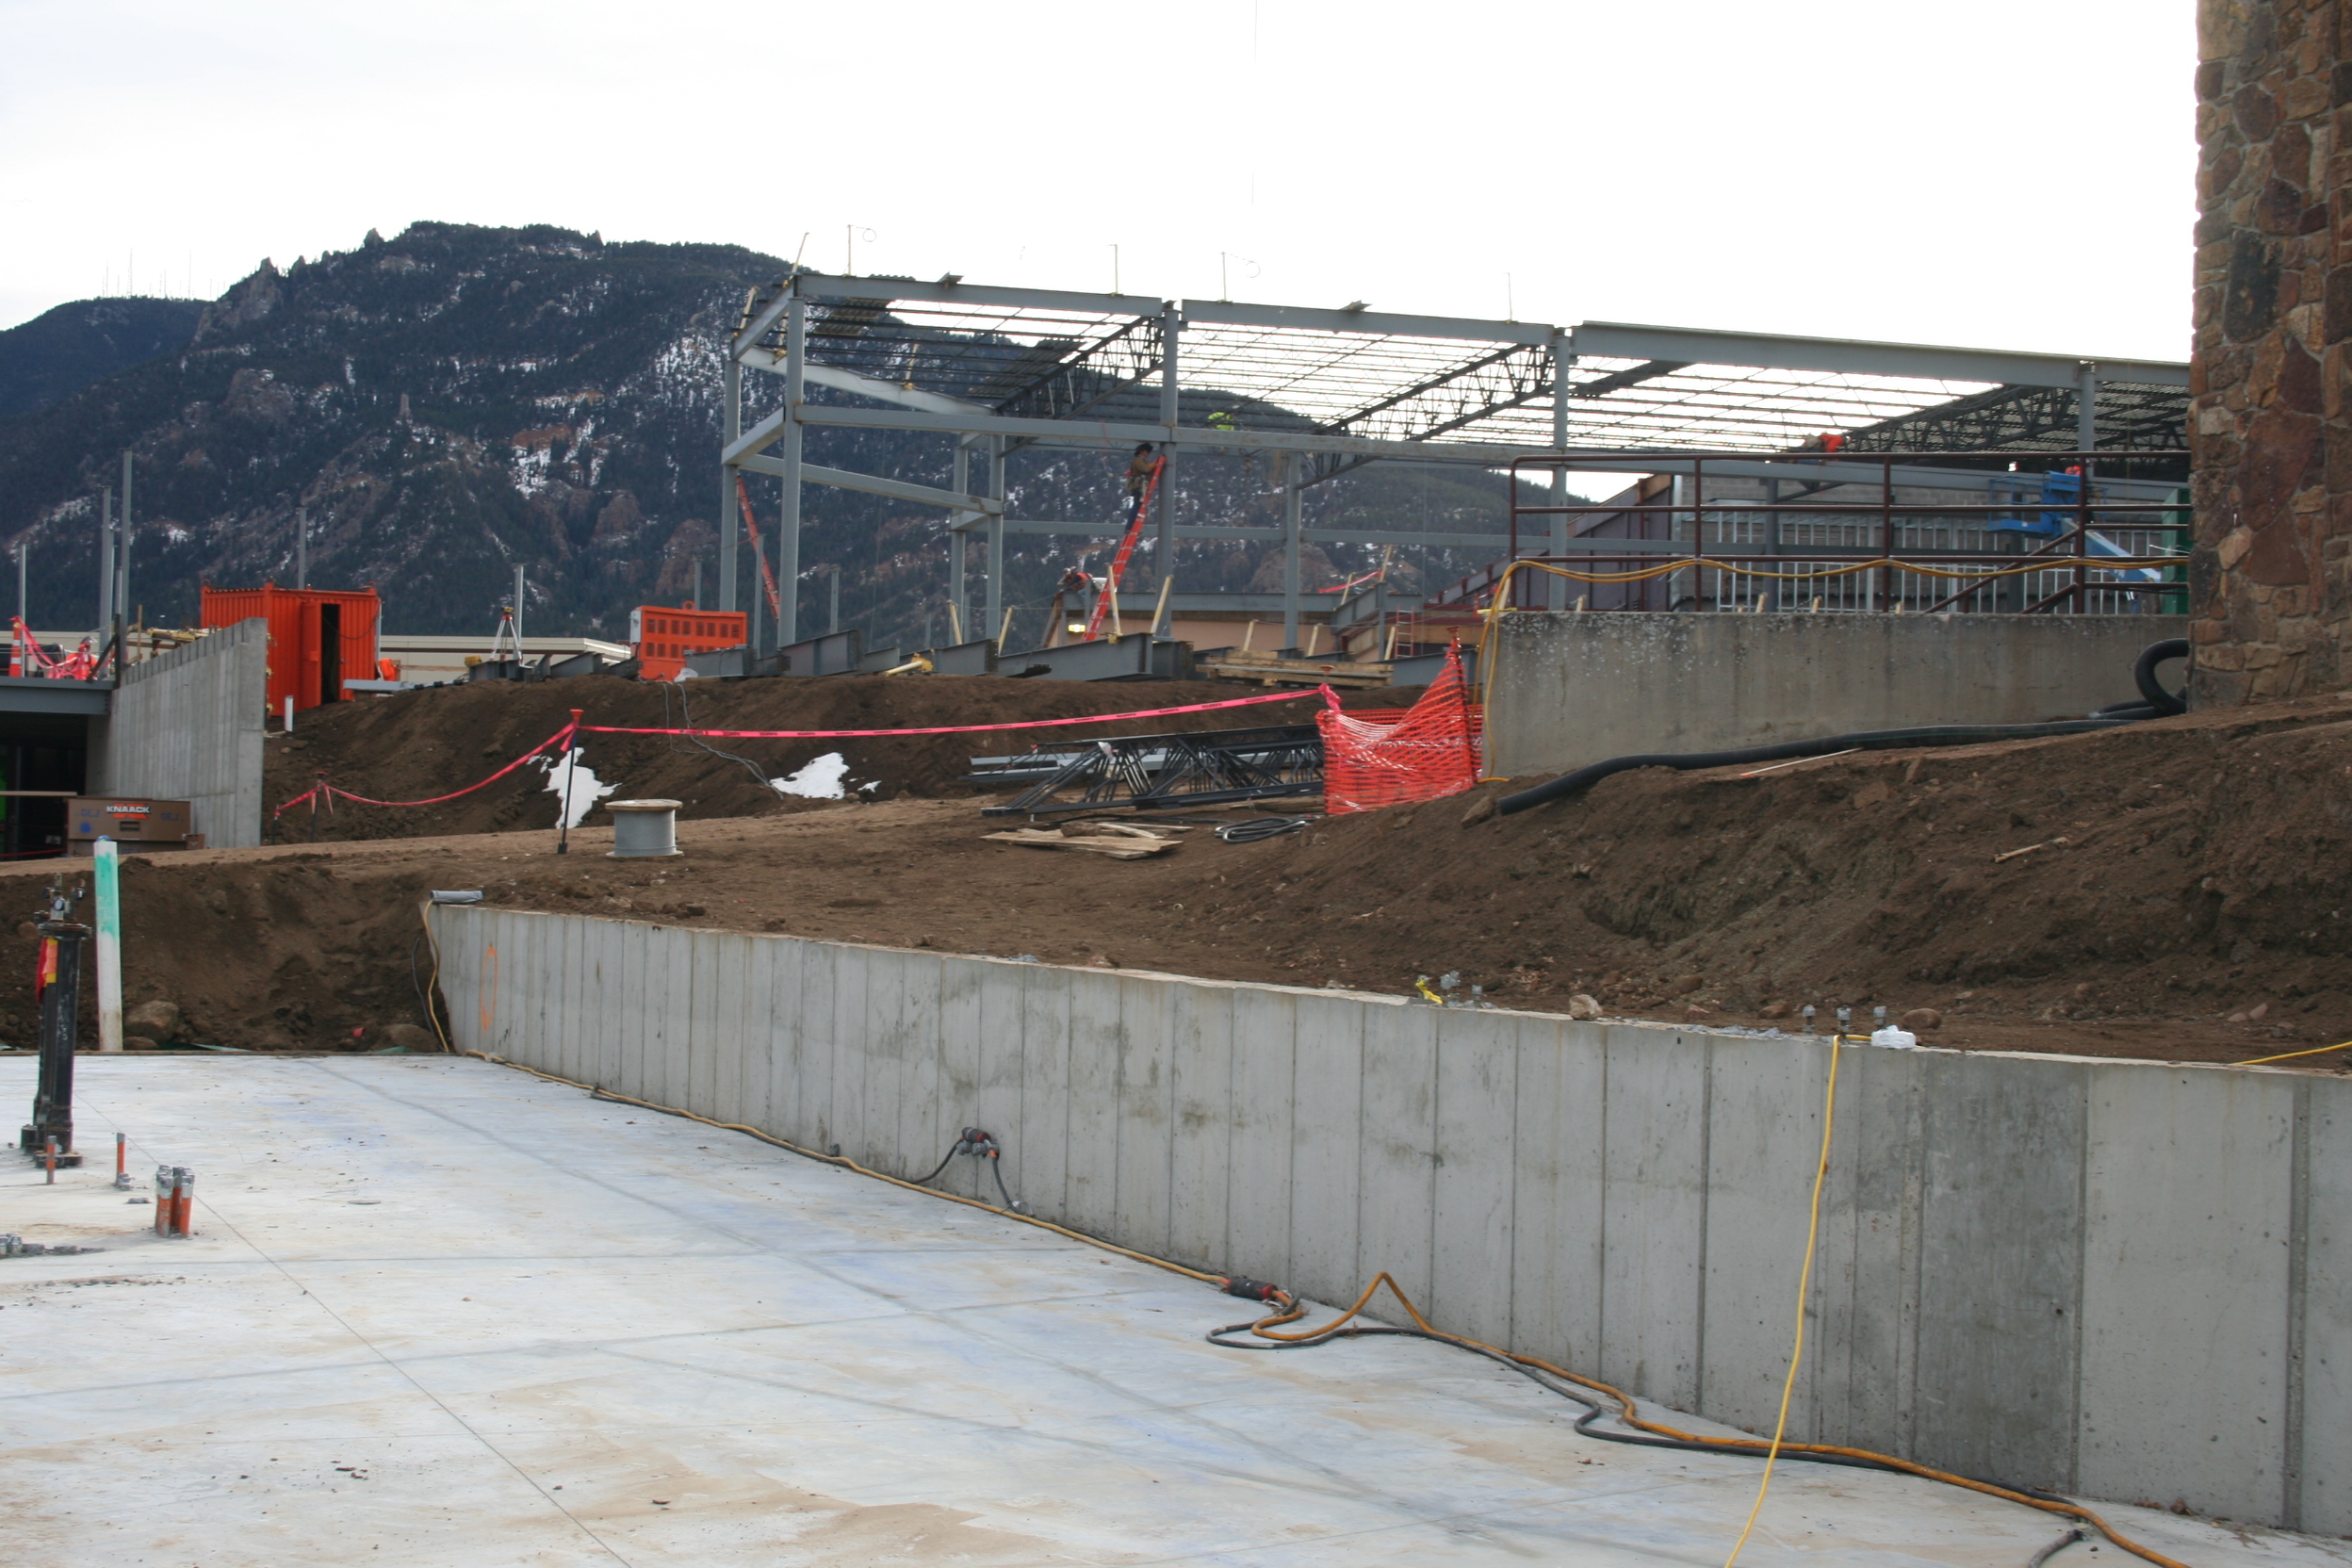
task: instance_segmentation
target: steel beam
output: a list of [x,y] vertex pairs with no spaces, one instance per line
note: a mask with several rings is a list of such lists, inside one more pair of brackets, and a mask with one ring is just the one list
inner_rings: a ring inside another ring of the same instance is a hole
[[[1791,369],[2004,384],[2075,387],[2082,357],[1870,341],[1801,337],[1608,322],[1585,322],[1573,329],[1573,351],[1581,356]],[[2189,380],[2186,363],[2131,360],[2098,361],[2099,373],[2107,380],[2186,388]]]
[[[1162,336],[1161,381],[1159,409],[1161,423],[1172,429],[1181,424],[1181,341],[1184,321],[1179,308],[1172,302],[1164,305],[1161,321]],[[1156,497],[1158,526],[1155,547],[1155,574],[1162,583],[1172,578],[1175,568],[1175,546],[1174,522],[1176,491],[1173,475],[1179,448],[1172,442],[1161,444],[1161,494]],[[1152,630],[1156,635],[1160,629],[1155,625]]]
[[804,301],[872,300],[891,302],[906,302],[998,309],[1034,309],[1086,315],[1147,318],[1158,315],[1164,302],[1160,298],[975,285],[944,281],[926,283],[902,279],[872,278],[803,272],[792,281],[792,290]]
[[[1761,454],[1753,459],[1706,458],[1701,466],[1707,477],[1790,481],[1811,485],[1865,484],[1877,488],[1885,471],[1867,458],[1846,462],[1809,462],[1798,457],[1776,459]],[[1605,472],[1663,475],[1689,474],[1695,470],[1692,458],[1674,453],[1581,449],[1570,454],[1566,467]],[[1891,473],[1898,487],[1974,490],[2003,482],[2016,486],[2019,475],[1987,470],[1942,468],[1924,464],[1897,463]],[[2179,488],[2179,482],[2099,477],[2097,484],[2115,498],[2166,499]]]
[[1219,325],[1349,333],[1544,347],[1550,341],[1554,328],[1538,323],[1377,312],[1266,305],[1238,302],[1186,300],[1181,305],[1185,321],[1192,325]]
[[1549,448],[1494,444],[1404,442],[1265,431],[1224,431],[1202,427],[1099,421],[1060,421],[997,417],[958,419],[919,412],[801,405],[795,417],[808,424],[1048,438],[1070,444],[1115,447],[1145,442],[1177,442],[1186,448],[1220,451],[1321,451],[1411,460],[1465,463],[1497,467],[1514,457],[1543,455]]
[[[798,468],[802,482],[881,496],[895,499],[958,512],[990,513],[1001,504],[988,498],[939,489],[879,477],[803,463]],[[762,456],[741,458],[738,466],[748,471],[785,477],[787,466],[783,460]]]
[[[803,382],[901,406],[949,415],[991,413],[987,405],[938,393],[906,388],[898,384],[811,360],[802,368]],[[786,371],[785,355],[761,350],[744,359],[745,366],[781,375]],[[763,353],[768,363],[760,363]]]

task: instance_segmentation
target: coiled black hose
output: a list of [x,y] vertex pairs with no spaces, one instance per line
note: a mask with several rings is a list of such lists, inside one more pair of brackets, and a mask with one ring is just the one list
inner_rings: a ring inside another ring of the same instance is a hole
[[1503,798],[1496,805],[1498,814],[1511,814],[1581,792],[1616,773],[1654,767],[1689,771],[1748,763],[1795,760],[1845,751],[1945,746],[2076,734],[2115,727],[2158,715],[2185,711],[2184,698],[2165,690],[2155,677],[2156,666],[2168,659],[2187,656],[2186,639],[2167,639],[2151,645],[2137,660],[2133,677],[2145,698],[2141,704],[2120,705],[2084,719],[2014,725],[1950,725],[1849,733],[1772,745],[1706,753],[1639,754],[1606,760]]

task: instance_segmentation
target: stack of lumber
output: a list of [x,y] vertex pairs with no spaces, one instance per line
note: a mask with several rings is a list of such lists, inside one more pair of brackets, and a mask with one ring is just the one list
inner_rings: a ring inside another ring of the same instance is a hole
[[1339,690],[1384,687],[1391,684],[1393,665],[1387,662],[1356,662],[1334,659],[1322,660],[1284,658],[1271,652],[1231,648],[1206,651],[1195,657],[1196,673],[1210,678],[1242,680],[1263,685],[1330,685]]

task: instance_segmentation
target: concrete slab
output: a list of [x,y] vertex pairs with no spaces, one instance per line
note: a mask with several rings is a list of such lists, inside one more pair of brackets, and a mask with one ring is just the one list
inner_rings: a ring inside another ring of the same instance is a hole
[[[477,1061],[421,1058],[84,1060],[79,1080],[86,1147],[130,1133],[136,1170],[187,1163],[202,1172],[198,1238],[156,1241],[98,1161],[44,1187],[37,1172],[0,1167],[0,1229],[106,1249],[94,1256],[0,1260],[0,1504],[11,1560],[65,1563],[335,1564],[1011,1564],[1715,1563],[1753,1495],[1752,1461],[1641,1450],[1577,1437],[1570,1406],[1490,1364],[1429,1344],[1368,1340],[1281,1356],[1218,1350],[1199,1336],[1242,1311],[1195,1283],[1069,1240]],[[2046,1515],[1906,1478],[1785,1466],[1745,1561],[2013,1565],[2059,1533]],[[2116,1522],[2175,1558],[2205,1565],[2352,1566],[2344,1544],[2114,1508]],[[0,1059],[0,1096],[29,1096],[31,1061]]]

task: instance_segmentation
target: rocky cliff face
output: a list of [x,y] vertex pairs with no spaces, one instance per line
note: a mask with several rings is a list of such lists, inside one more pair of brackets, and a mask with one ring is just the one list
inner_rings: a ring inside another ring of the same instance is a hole
[[[378,587],[400,630],[489,633],[519,564],[530,579],[527,631],[620,634],[631,605],[687,597],[698,561],[715,590],[719,367],[747,287],[784,270],[776,258],[727,246],[619,244],[556,228],[490,229],[426,223],[280,270],[268,263],[206,308],[185,349],[112,374],[0,425],[0,540],[29,547],[34,623],[74,628],[94,616],[96,491],[118,479],[122,449],[135,458],[133,600],[155,625],[192,620],[198,583],[292,582],[297,509],[307,514],[312,584]],[[802,564],[841,566],[843,619],[887,640],[945,634],[943,514],[811,487]],[[1499,480],[1376,469],[1321,487],[1311,506],[1323,517],[1489,529],[1502,505]],[[1025,515],[1116,516],[1119,457],[1036,450],[1017,460],[1013,481]],[[940,438],[839,430],[811,436],[809,460],[944,484],[948,444]],[[1188,460],[1176,498],[1184,521],[1272,521],[1249,463]],[[1246,545],[1188,555],[1177,575],[1186,586],[1243,588],[1264,575],[1266,547]],[[1041,539],[1015,547],[1010,596],[1041,599],[1078,541]],[[1313,575],[1326,581],[1369,554],[1335,547]],[[801,584],[803,626],[822,615],[826,585],[813,577]],[[1414,572],[1464,570],[1476,558],[1415,555]],[[774,404],[773,378],[749,377],[749,417]]]

